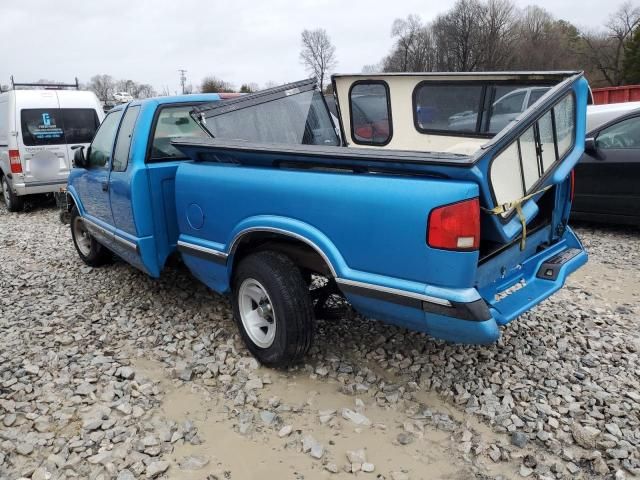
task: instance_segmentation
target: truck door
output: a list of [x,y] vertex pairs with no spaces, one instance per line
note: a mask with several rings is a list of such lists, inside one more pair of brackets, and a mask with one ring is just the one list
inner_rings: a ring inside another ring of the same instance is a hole
[[137,172],[134,167],[132,142],[134,129],[141,109],[140,105],[129,105],[124,114],[118,131],[111,163],[111,170],[109,180],[109,199],[114,222],[114,250],[128,262],[148,273],[149,271],[143,264],[140,253],[144,248],[144,242],[139,239],[145,236],[143,230],[136,227],[133,215],[134,178]]
[[112,231],[114,225],[109,196],[109,176],[112,155],[116,133],[124,110],[118,110],[108,114],[96,134],[86,154],[87,162],[87,167],[78,180],[77,187],[83,200],[84,217],[108,231]]

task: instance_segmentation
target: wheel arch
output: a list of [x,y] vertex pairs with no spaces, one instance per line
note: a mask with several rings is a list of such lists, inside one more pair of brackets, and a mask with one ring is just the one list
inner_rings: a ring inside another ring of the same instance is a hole
[[266,250],[272,250],[280,252],[288,256],[298,267],[328,276],[335,277],[339,276],[334,263],[326,252],[314,241],[298,233],[275,227],[252,227],[239,232],[234,238],[229,248],[228,267],[229,278],[231,278],[239,262],[248,255],[257,251]]

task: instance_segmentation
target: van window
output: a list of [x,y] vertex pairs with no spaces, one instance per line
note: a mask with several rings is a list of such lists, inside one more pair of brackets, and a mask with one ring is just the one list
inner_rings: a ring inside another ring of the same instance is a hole
[[27,146],[36,146],[70,144],[90,143],[99,125],[99,120],[95,109],[57,109],[21,109],[21,122],[23,143]]
[[208,138],[208,136],[192,118],[190,113],[194,105],[183,105],[166,107],[161,109],[156,122],[150,158],[151,161],[172,160],[186,159],[183,153],[171,145],[171,141],[175,138],[182,137],[197,137]]
[[89,168],[107,168],[109,160],[111,156],[115,137],[119,122],[123,112],[122,110],[118,110],[107,115],[94,138],[90,148],[88,160]]
[[357,144],[382,146],[387,144],[391,139],[392,134],[390,104],[388,88],[385,82],[377,81],[367,81],[354,84],[350,91],[349,99],[351,116],[351,132],[352,140]]
[[112,165],[112,171],[126,171],[128,163],[133,131],[139,112],[141,106],[134,106],[127,109],[120,127],[116,143]]

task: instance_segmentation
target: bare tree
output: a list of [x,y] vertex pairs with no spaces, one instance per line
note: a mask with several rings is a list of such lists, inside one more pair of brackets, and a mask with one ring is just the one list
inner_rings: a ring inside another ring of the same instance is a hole
[[234,88],[232,84],[216,77],[212,76],[208,76],[203,79],[200,89],[202,93],[223,93],[234,92]]
[[310,30],[305,29],[301,35],[302,45],[302,49],[300,53],[300,60],[310,74],[314,75],[318,81],[321,91],[323,90],[325,77],[334,69],[337,64],[335,53],[335,48],[331,42],[326,30],[322,29]]
[[484,45],[481,66],[482,70],[499,70],[507,68],[513,53],[513,49],[517,36],[517,29],[516,27],[517,15],[516,9],[511,0],[489,0],[483,12],[483,16],[481,20],[482,28],[482,42]]
[[364,65],[361,70],[362,73],[367,73],[369,74],[383,71],[383,66],[379,63],[375,63],[377,64],[372,64]]
[[93,91],[100,100],[104,102],[111,100],[113,94],[115,89],[115,82],[113,78],[109,75],[103,74],[99,74],[101,75],[96,75],[91,78],[88,88]]
[[455,71],[474,71],[479,68],[484,54],[484,49],[482,25],[482,19],[485,15],[486,7],[477,0],[458,0],[450,12],[437,18],[433,26],[437,45],[439,66],[446,70]]
[[141,99],[148,98],[156,96],[156,92],[152,86],[148,84],[136,84],[135,93],[134,91],[133,97]]
[[240,93],[251,93],[255,92],[259,90],[259,87],[257,83],[253,82],[248,82],[250,83],[246,83],[242,84],[239,90]]
[[615,13],[611,15],[604,31],[600,32],[584,32],[582,36],[585,47],[583,53],[583,57],[586,63],[591,64],[595,70],[599,73],[608,84],[614,86],[623,84],[624,78],[624,48],[627,42],[631,39],[635,29],[640,27],[640,8],[628,2],[622,5]]

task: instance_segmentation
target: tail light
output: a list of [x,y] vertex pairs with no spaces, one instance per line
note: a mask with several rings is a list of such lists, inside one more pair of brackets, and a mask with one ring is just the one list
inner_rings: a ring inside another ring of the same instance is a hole
[[480,212],[479,199],[475,198],[453,204],[442,206],[431,211],[428,222],[427,242],[430,247],[442,249],[463,251],[478,250],[480,241]]
[[575,170],[571,170],[570,179],[570,200],[573,204],[575,193]]
[[22,173],[22,165],[20,161],[20,159],[19,150],[9,150],[9,159],[11,172],[16,174],[21,173]]

